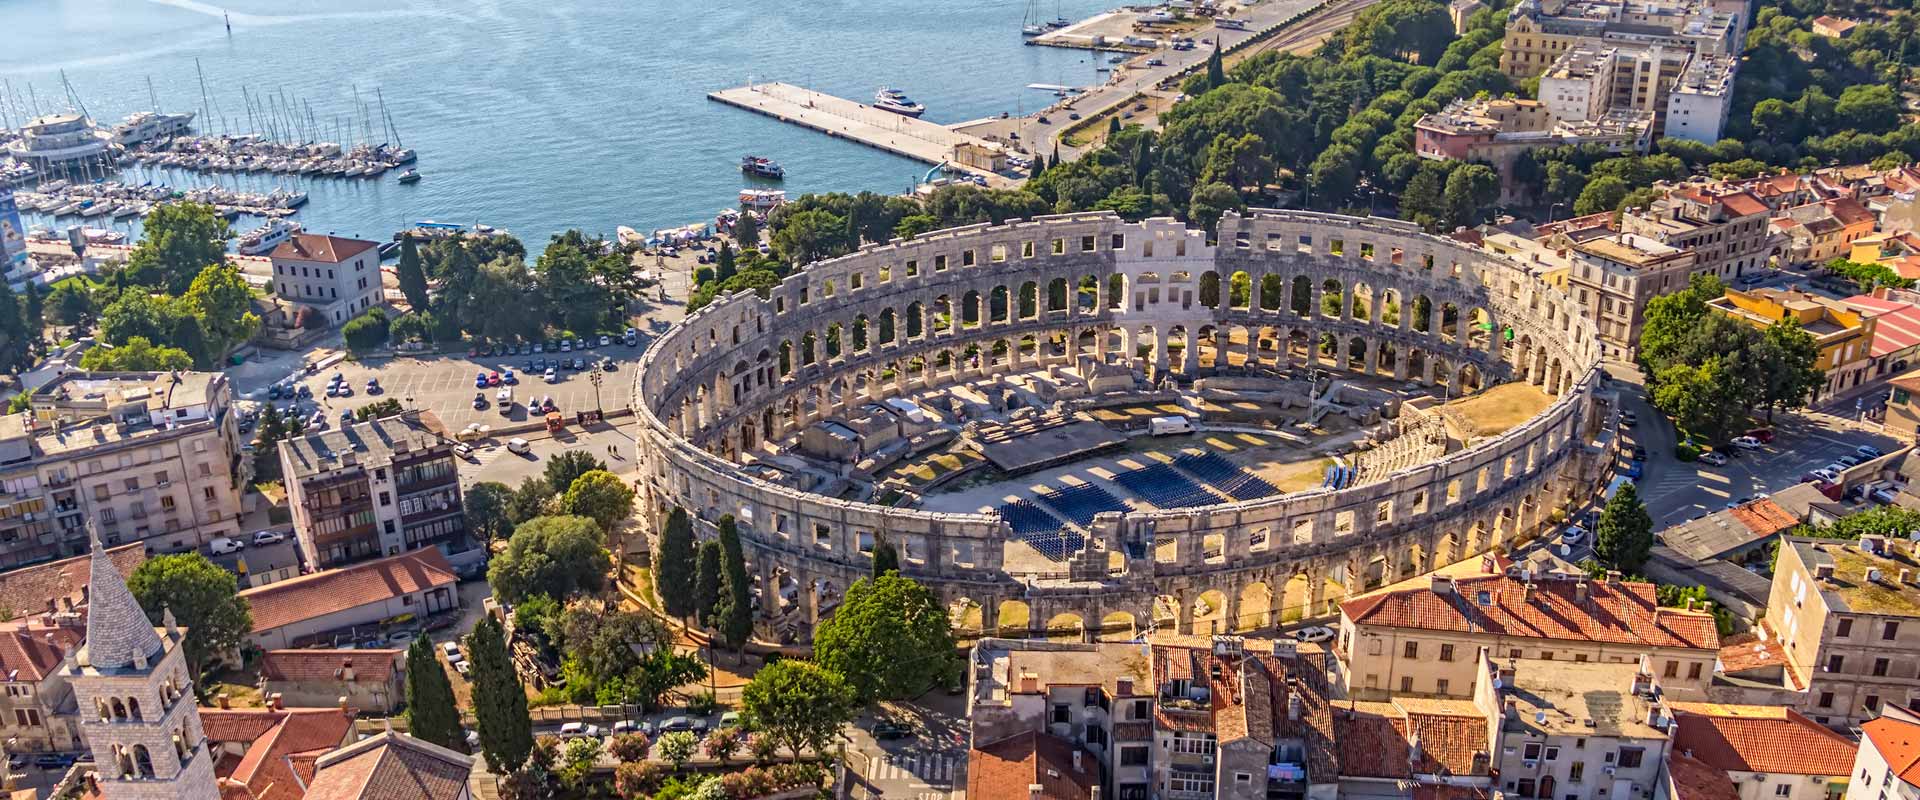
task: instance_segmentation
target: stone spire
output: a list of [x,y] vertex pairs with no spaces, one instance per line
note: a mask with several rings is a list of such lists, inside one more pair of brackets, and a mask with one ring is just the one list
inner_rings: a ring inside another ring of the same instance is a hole
[[97,669],[108,670],[132,667],[145,670],[160,653],[163,645],[152,624],[131,593],[121,573],[107,556],[93,521],[88,519],[89,535],[92,540],[85,664]]

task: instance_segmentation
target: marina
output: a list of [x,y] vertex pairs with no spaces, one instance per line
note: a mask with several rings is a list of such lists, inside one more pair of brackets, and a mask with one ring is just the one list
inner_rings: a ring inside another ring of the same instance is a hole
[[182,200],[209,204],[229,218],[245,215],[270,218],[290,216],[309,201],[307,193],[279,188],[266,193],[239,191],[218,187],[179,189],[159,184],[134,185],[111,181],[92,183],[70,183],[64,180],[54,180],[17,193],[15,199],[21,211],[55,217],[103,218],[113,220],[145,216],[156,205],[167,201]]
[[1018,181],[991,168],[986,160],[990,152],[1004,155],[1002,145],[918,118],[885,111],[839,97],[783,83],[760,83],[709,93],[708,99],[896,154],[977,177],[996,189],[1014,186]]
[[253,135],[223,136],[179,136],[127,152],[121,160],[134,163],[204,172],[261,172],[347,179],[372,179],[381,177],[389,170],[414,162],[418,156],[411,150],[399,146],[363,144],[344,149],[338,144],[327,142],[284,144]]

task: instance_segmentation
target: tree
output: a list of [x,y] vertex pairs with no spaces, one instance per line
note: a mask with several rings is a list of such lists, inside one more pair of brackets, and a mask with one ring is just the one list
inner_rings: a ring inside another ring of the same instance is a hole
[[146,337],[136,336],[120,347],[98,346],[87,351],[82,357],[80,365],[82,369],[93,371],[158,371],[189,370],[195,367],[193,358],[183,350],[176,348],[154,346]]
[[723,552],[720,544],[713,539],[702,543],[698,550],[698,560],[695,574],[694,591],[695,619],[703,625],[714,625],[714,610],[719,602],[724,580]]
[[387,418],[401,414],[404,410],[399,399],[388,397],[357,408],[353,412],[354,418],[358,421]]
[[1616,210],[1631,189],[1625,181],[1615,175],[1597,176],[1585,185],[1574,205],[1574,214],[1581,215],[1597,213]]
[[1825,374],[1818,368],[1819,348],[1811,333],[1805,330],[1795,318],[1789,317],[1772,324],[1763,332],[1761,346],[1757,349],[1762,361],[1761,369],[1765,377],[1765,388],[1761,400],[1770,415],[1776,410],[1789,410],[1801,407],[1825,383]]
[[732,515],[724,515],[718,523],[718,540],[722,553],[722,590],[714,611],[716,619],[713,624],[728,646],[738,651],[752,635],[752,616],[751,579],[747,572],[736,521]]
[[743,252],[759,252],[760,240],[759,220],[750,212],[743,208],[733,226],[732,232],[735,240],[740,246]]
[[217,344],[212,350],[218,355],[251,338],[259,329],[262,319],[252,311],[253,293],[237,267],[222,261],[207,265],[193,278],[187,292],[179,298],[187,313],[199,320],[202,328]]
[[94,313],[91,298],[80,281],[70,279],[54,285],[47,298],[51,318],[56,324],[73,325]]
[[100,322],[100,338],[109,344],[124,345],[137,336],[153,342],[165,343],[170,326],[167,319],[169,313],[160,300],[141,290],[133,289],[120,293],[119,297],[102,311]]
[[617,525],[633,513],[635,490],[624,481],[606,470],[597,469],[584,473],[573,481],[560,500],[564,513],[593,519],[606,532],[611,534]]
[[202,674],[210,658],[236,650],[251,632],[252,618],[247,602],[239,596],[235,575],[198,554],[191,553],[155,556],[142,563],[128,579],[128,587],[141,606],[157,624],[169,608],[178,623],[187,629],[185,656],[194,675]]
[[138,285],[162,288],[169,295],[177,296],[186,292],[194,279],[205,267],[226,263],[225,243],[233,236],[230,227],[213,206],[199,203],[174,202],[159,204],[143,221],[143,236],[128,258],[125,271],[129,279]]
[[935,595],[922,584],[895,574],[855,582],[834,614],[819,626],[815,639],[816,662],[848,678],[862,702],[880,698],[902,698],[912,696],[948,674],[955,647],[948,615]]
[[695,548],[690,517],[685,509],[676,506],[669,513],[661,533],[654,568],[655,588],[667,613],[682,620],[694,613],[697,608],[695,586]]
[[199,318],[189,315],[180,315],[173,318],[168,340],[174,348],[186,353],[198,368],[213,369],[220,369],[218,354],[208,341]]
[[567,741],[562,751],[558,773],[563,786],[577,792],[587,786],[602,750],[601,740],[593,737],[579,737]]
[[611,563],[600,526],[590,518],[575,516],[534,517],[518,526],[510,538],[506,551],[495,556],[488,572],[488,581],[498,596],[509,604],[531,594],[544,594],[561,599],[579,591],[596,592],[604,586]]
[[464,494],[464,506],[468,529],[484,543],[510,535],[515,524],[509,515],[509,507],[514,491],[502,483],[491,481],[474,484]]
[[464,753],[467,747],[450,680],[427,637],[416,637],[408,649],[406,684],[409,733],[419,739]]
[[1188,212],[1189,221],[1212,231],[1226,211],[1245,209],[1238,192],[1231,187],[1221,183],[1208,183],[1195,190]]
[[729,726],[716,728],[708,733],[702,743],[702,749],[705,754],[724,765],[742,746],[742,733],[738,728]]
[[1452,170],[1446,181],[1443,195],[1448,212],[1447,220],[1452,227],[1478,224],[1484,211],[1492,206],[1500,194],[1499,176],[1492,168],[1482,164],[1464,164]]
[[484,615],[466,641],[471,666],[472,702],[481,747],[492,773],[503,774],[517,770],[526,760],[533,747],[533,736],[525,689],[508,652],[501,626],[492,615]]
[[1224,68],[1223,53],[1217,40],[1214,49],[1207,62],[1207,82],[1209,88],[1221,86],[1227,82]]
[[651,741],[646,733],[637,732],[617,734],[610,738],[606,751],[620,762],[641,761],[646,759],[651,746]]
[[873,555],[872,576],[877,578],[886,574],[899,571],[900,567],[898,549],[883,534],[876,543]]
[[1637,574],[1648,558],[1654,542],[1652,520],[1638,495],[1636,485],[1630,481],[1623,484],[1606,504],[1597,526],[1595,545],[1596,555],[1615,569],[1628,574]]
[[1841,128],[1862,133],[1881,133],[1900,126],[1902,108],[1900,98],[1890,87],[1883,85],[1854,85],[1846,88],[1841,94],[1834,107],[1835,123]]
[[685,764],[695,754],[699,741],[694,733],[687,731],[674,731],[661,736],[658,745],[660,756],[668,761],[676,772],[683,768]]
[[406,237],[403,242],[401,252],[396,271],[399,287],[413,312],[420,312],[430,310],[430,299],[428,281],[422,265],[417,243],[412,237]]
[[530,476],[523,479],[519,486],[515,488],[508,505],[508,518],[515,527],[523,523],[546,514],[548,501],[554,498],[554,491],[544,478],[536,476]]
[[844,724],[852,719],[856,706],[855,689],[839,674],[814,663],[784,659],[763,667],[742,691],[742,711],[762,735],[784,746],[797,757],[804,748],[824,753]]
[[730,242],[723,239],[717,252],[716,279],[720,281],[725,281],[737,274],[737,261],[735,253]]
[[348,321],[342,328],[342,337],[352,350],[364,352],[376,348],[388,341],[390,334],[390,323],[384,308],[374,307]]
[[579,477],[596,470],[605,471],[608,467],[592,453],[579,449],[565,450],[549,458],[543,473],[544,480],[553,492],[566,492]]

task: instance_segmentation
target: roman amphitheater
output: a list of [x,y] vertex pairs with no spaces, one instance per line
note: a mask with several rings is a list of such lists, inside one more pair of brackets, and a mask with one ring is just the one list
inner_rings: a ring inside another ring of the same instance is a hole
[[803,641],[853,581],[868,574],[878,541],[900,553],[903,571],[935,589],[965,633],[1126,638],[1148,630],[1200,633],[1254,630],[1330,613],[1339,599],[1539,534],[1555,511],[1593,492],[1606,467],[1594,387],[1602,380],[1591,322],[1519,264],[1398,221],[1258,209],[1222,219],[1216,237],[1168,219],[1131,223],[1101,212],[936,232],[807,266],[762,298],[746,291],[707,306],[667,332],[645,355],[635,382],[642,498],[653,531],[673,506],[688,509],[705,537],[725,514],[737,519],[768,632]]

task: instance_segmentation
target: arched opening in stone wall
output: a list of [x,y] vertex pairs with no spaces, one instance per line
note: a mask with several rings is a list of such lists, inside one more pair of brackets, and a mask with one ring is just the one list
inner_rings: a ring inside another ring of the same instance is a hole
[[1018,600],[1005,600],[1000,603],[997,612],[997,635],[1006,638],[1025,638],[1029,636],[1031,625],[1030,620],[1031,610],[1026,602]]
[[1303,275],[1294,278],[1292,282],[1292,290],[1289,306],[1296,316],[1303,317],[1312,317],[1314,304],[1312,279]]
[[1124,274],[1117,273],[1110,276],[1107,283],[1108,292],[1107,297],[1107,308],[1116,310],[1127,307],[1129,292],[1128,280]]
[[1201,275],[1199,283],[1199,303],[1208,308],[1219,308],[1221,303],[1222,281],[1218,272],[1208,271]]
[[1239,593],[1236,617],[1231,628],[1236,631],[1258,630],[1272,627],[1275,623],[1272,617],[1273,591],[1265,581],[1253,581],[1242,587]]
[[1265,311],[1272,312],[1279,312],[1286,304],[1286,288],[1285,281],[1280,275],[1269,273],[1262,276],[1260,283],[1260,308]]
[[1231,274],[1228,287],[1229,293],[1229,307],[1234,310],[1250,310],[1253,296],[1253,285],[1251,277],[1246,271],[1236,271]]
[[1364,569],[1364,578],[1356,593],[1380,587],[1391,581],[1394,577],[1391,564],[1384,555],[1375,555],[1366,562]]
[[1321,315],[1334,319],[1342,319],[1345,315],[1345,297],[1342,284],[1338,279],[1327,278],[1321,284],[1322,301],[1318,310]]
[[1496,333],[1492,316],[1483,308],[1475,307],[1471,312],[1467,340],[1469,346],[1481,351],[1486,351],[1490,349],[1492,338]]
[[1048,282],[1047,299],[1047,309],[1049,313],[1055,313],[1067,311],[1069,300],[1068,293],[1068,284],[1065,278],[1054,278]]
[[1194,601],[1192,610],[1193,630],[1188,632],[1194,635],[1207,635],[1228,633],[1227,605],[1228,600],[1225,594],[1217,589],[1209,589],[1200,593]]
[[979,290],[970,290],[963,295],[961,310],[962,317],[961,322],[963,327],[970,329],[980,327],[986,315],[982,313],[983,298]]
[[1293,623],[1311,615],[1312,588],[1310,576],[1302,571],[1297,571],[1290,576],[1283,586],[1281,602],[1281,618],[1277,624]]
[[1179,600],[1173,595],[1162,594],[1155,597],[1152,604],[1153,626],[1156,630],[1161,631],[1179,633],[1187,633],[1180,630],[1178,625],[1179,613]]
[[1352,290],[1351,314],[1354,319],[1363,320],[1370,320],[1373,309],[1374,301],[1373,291],[1369,285],[1363,282],[1356,282]]
[[1100,283],[1098,277],[1094,275],[1085,275],[1079,281],[1076,288],[1076,307],[1077,313],[1083,316],[1097,314],[1099,307],[1099,289]]
[[989,320],[995,323],[1003,323],[1009,321],[1011,309],[1011,298],[1010,293],[1006,286],[997,286],[991,291],[990,299]]
[[1381,308],[1379,318],[1381,324],[1390,327],[1399,327],[1404,319],[1403,296],[1399,290],[1392,288],[1385,288],[1381,294]]
[[1072,612],[1061,612],[1050,618],[1045,626],[1045,636],[1049,641],[1064,642],[1078,642],[1086,638],[1085,622],[1080,614]]
[[1139,624],[1134,614],[1127,611],[1109,611],[1101,618],[1096,640],[1106,642],[1123,642],[1133,640],[1139,633]]

